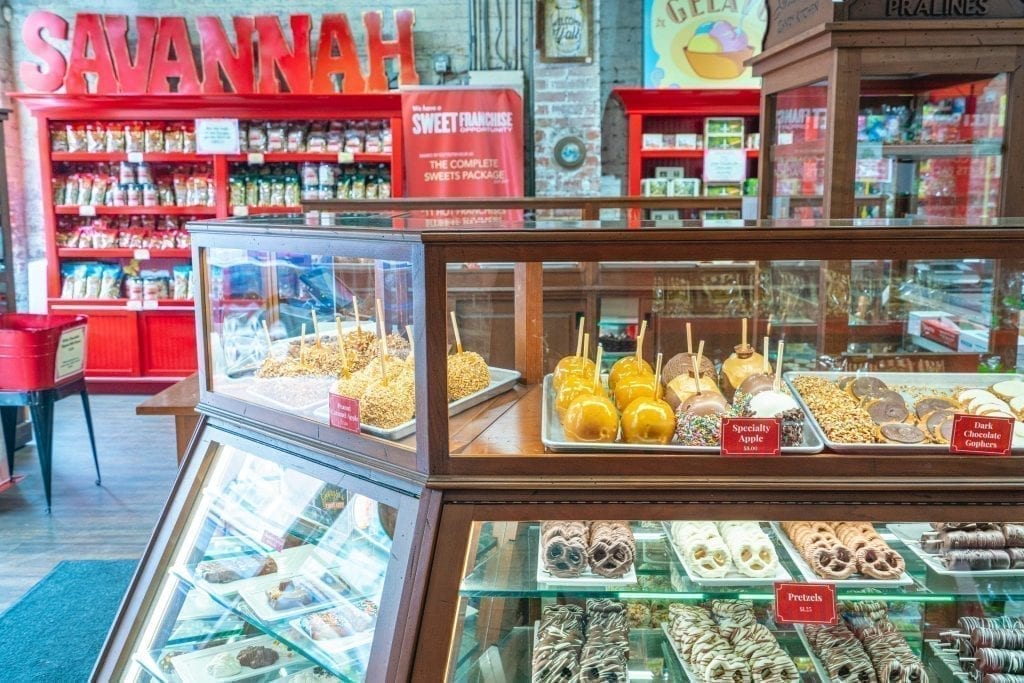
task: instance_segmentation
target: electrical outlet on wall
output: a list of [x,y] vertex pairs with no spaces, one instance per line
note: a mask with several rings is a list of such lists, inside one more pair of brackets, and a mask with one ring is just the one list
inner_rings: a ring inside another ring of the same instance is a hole
[[433,55],[433,69],[435,74],[442,75],[449,73],[451,70],[451,59],[449,55],[441,53]]

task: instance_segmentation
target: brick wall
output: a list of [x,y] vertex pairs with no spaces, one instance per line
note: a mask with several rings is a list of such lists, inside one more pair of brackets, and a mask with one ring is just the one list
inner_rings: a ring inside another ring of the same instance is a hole
[[627,131],[626,117],[619,102],[610,96],[612,88],[619,86],[631,86],[638,87],[642,85],[642,58],[643,54],[641,2],[610,2],[606,0],[602,6],[600,34],[601,49],[599,62],[601,75],[600,90],[600,100],[602,109],[601,134],[601,175],[616,177],[621,180],[621,187],[625,188],[626,169]]
[[[534,76],[534,99],[535,195],[542,196],[598,195],[600,190],[601,127],[600,122],[600,1],[594,0],[593,58],[591,63],[547,63],[539,61],[539,53],[535,53]],[[587,150],[586,159],[580,168],[569,170],[558,165],[553,159],[553,150],[558,141],[567,136],[576,136],[585,141]]]

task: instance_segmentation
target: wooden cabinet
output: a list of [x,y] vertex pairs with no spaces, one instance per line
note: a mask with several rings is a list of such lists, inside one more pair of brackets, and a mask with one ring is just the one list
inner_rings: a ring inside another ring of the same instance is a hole
[[[846,3],[827,8],[837,19],[820,24],[823,12],[802,25],[810,28],[787,36],[785,44],[773,45],[752,60],[754,73],[762,78],[761,217],[802,219],[902,217],[979,220],[993,217],[1024,215],[1024,199],[1018,189],[1024,182],[1024,163],[1017,152],[1024,129],[1024,99],[1021,95],[1024,19],[1007,19],[923,17],[914,22],[896,21],[880,13],[884,3],[850,3],[853,17],[878,12],[868,19],[848,20]],[[796,23],[790,13],[812,4],[797,2],[770,17],[769,37]]]
[[[755,521],[791,580],[816,585],[821,579],[788,543],[781,521],[869,520],[905,557],[906,570],[884,583],[835,581],[840,603],[874,601],[871,611],[890,613],[936,680],[954,680],[933,642],[967,614],[1008,615],[1021,597],[1020,576],[952,577],[914,548],[933,521],[1013,523],[1024,501],[1021,441],[1010,457],[960,456],[938,445],[894,454],[891,443],[861,442],[856,452],[839,445],[774,457],[724,457],[716,450],[680,451],[617,442],[553,444],[550,383],[531,377],[459,412],[447,401],[454,310],[466,349],[489,347],[491,363],[528,356],[523,350],[562,355],[573,346],[577,317],[611,297],[630,297],[638,315],[655,314],[645,355],[680,352],[682,331],[666,312],[699,311],[710,335],[735,340],[746,305],[784,312],[790,325],[775,329],[789,348],[802,339],[812,366],[843,358],[822,358],[825,338],[843,346],[858,342],[851,316],[851,281],[826,279],[821,263],[842,255],[857,284],[885,277],[884,261],[903,283],[913,261],[977,260],[996,264],[970,300],[1002,322],[975,361],[994,354],[1019,372],[1021,262],[1010,258],[1024,248],[1022,222],[852,225],[771,223],[711,229],[585,223],[503,230],[360,230],[359,218],[335,216],[331,226],[306,226],[299,217],[248,224],[208,221],[192,228],[197,251],[208,268],[258,255],[308,254],[308,266],[327,268],[386,298],[400,286],[412,320],[414,431],[397,434],[331,419],[333,375],[303,370],[283,378],[253,376],[264,360],[277,360],[337,334],[303,335],[291,326],[269,341],[258,323],[234,340],[257,350],[248,366],[218,357],[220,295],[201,298],[199,406],[205,421],[99,660],[95,676],[103,680],[147,680],[168,660],[175,669],[224,650],[205,651],[239,635],[257,644],[287,643],[297,654],[281,663],[287,674],[319,665],[338,677],[372,681],[527,680],[537,625],[548,605],[610,599],[633,604],[629,664],[642,680],[666,670],[668,680],[689,681],[664,624],[669,602],[714,607],[713,599],[751,602],[760,616],[774,612],[773,578],[742,585],[704,582],[689,571],[674,542],[673,522]],[[632,536],[633,575],[612,582],[590,575],[586,586],[546,574],[540,525],[549,520],[625,520]],[[207,582],[199,565],[241,547],[272,558],[281,575],[232,588]],[[302,634],[312,616],[351,605],[377,616],[347,648],[325,648]],[[329,582],[325,601],[293,620],[265,611],[267,592],[287,581]],[[338,315],[351,331],[350,286],[342,281],[320,296],[291,301],[297,311],[320,307],[319,320]],[[893,343],[913,333],[911,317],[884,320],[865,302],[856,313]],[[799,632],[770,622],[767,627],[792,656],[811,658]],[[940,369],[932,353],[904,351],[924,380]],[[368,281],[386,263],[411,264],[408,280]],[[962,386],[991,386],[994,375],[979,370],[969,377],[941,378]],[[170,636],[195,628],[200,632],[184,654]],[[212,595],[205,624],[195,624],[195,603]],[[284,300],[268,292],[254,306],[265,312]],[[370,365],[385,388],[389,358]],[[350,579],[368,590],[342,595]],[[942,282],[938,271],[920,281]],[[893,287],[892,299],[911,291]]]

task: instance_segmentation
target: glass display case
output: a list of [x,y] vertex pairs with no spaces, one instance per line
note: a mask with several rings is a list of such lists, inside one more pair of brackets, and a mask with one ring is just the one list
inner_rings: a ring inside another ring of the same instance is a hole
[[1008,151],[1016,148],[1012,87],[1019,63],[998,52],[1008,39],[1001,26],[974,21],[950,22],[918,32],[903,22],[888,20],[872,22],[835,21],[790,38],[800,49],[771,48],[754,59],[754,72],[762,77],[762,109],[769,152],[762,162],[762,217],[801,219],[915,217],[942,219],[974,219],[1021,215],[1024,210],[1008,182],[1017,177],[1016,163],[1006,163]]
[[[880,632],[911,680],[958,680],[969,654],[953,650],[978,624],[1016,631],[1021,582],[1024,426],[1023,222],[877,220],[673,223],[486,223],[450,230],[412,214],[273,217],[195,223],[191,228],[198,279],[201,429],[95,672],[100,680],[215,680],[218,675],[316,680],[552,680],[586,661],[591,680],[697,680],[693,625],[730,640],[739,623],[771,665],[712,647],[734,673],[757,667],[770,680],[844,680],[824,643],[842,641],[865,650],[860,665],[892,674],[894,664],[872,660],[865,633]],[[826,633],[781,623],[772,587],[786,579],[798,586],[835,586],[840,623]],[[275,669],[243,668],[243,648],[273,649]]]

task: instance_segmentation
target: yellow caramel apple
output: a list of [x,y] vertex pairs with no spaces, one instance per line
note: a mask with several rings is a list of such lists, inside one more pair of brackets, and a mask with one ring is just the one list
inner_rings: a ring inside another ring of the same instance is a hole
[[586,378],[579,376],[569,376],[563,383],[561,389],[556,392],[555,397],[555,406],[559,419],[563,419],[566,411],[575,398],[581,395],[603,393],[603,389],[599,385],[595,385],[591,378]]
[[553,389],[558,392],[566,380],[571,377],[583,378],[589,380],[595,372],[595,365],[592,360],[584,356],[568,356],[559,361],[553,373],[552,384]]
[[669,444],[674,434],[676,425],[674,412],[671,406],[663,400],[652,397],[639,397],[632,401],[626,408],[621,417],[622,438],[626,443],[649,444]]
[[563,419],[563,428],[568,440],[576,442],[609,443],[614,442],[617,436],[619,427],[619,416],[614,406],[608,398],[602,395],[584,394],[577,397],[569,404]]
[[617,409],[623,410],[635,399],[643,396],[654,397],[656,389],[654,373],[646,373],[621,377],[613,392],[614,402]]
[[613,392],[620,379],[638,375],[649,375],[653,376],[653,368],[643,359],[638,360],[635,356],[631,355],[619,359],[614,363],[609,372],[608,379],[609,390]]

